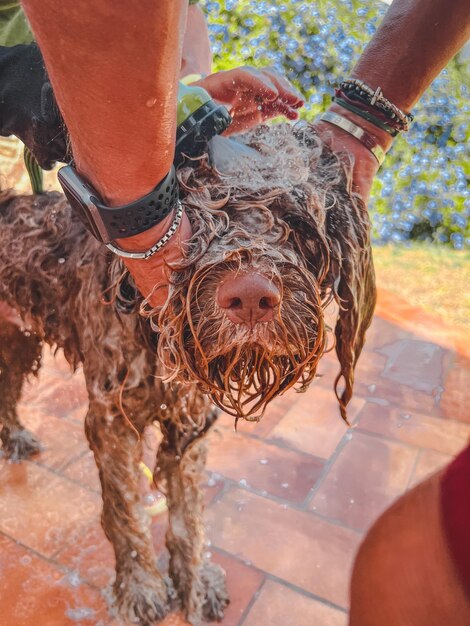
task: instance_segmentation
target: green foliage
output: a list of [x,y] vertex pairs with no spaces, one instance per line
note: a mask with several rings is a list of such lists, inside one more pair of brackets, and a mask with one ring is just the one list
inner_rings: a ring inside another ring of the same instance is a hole
[[[469,65],[455,59],[434,83],[415,110],[416,120],[410,132],[397,140],[375,182],[370,207],[376,238],[383,241],[413,238],[452,243],[457,249],[470,245],[470,130],[468,122],[470,110],[468,94],[470,82]],[[203,4],[207,11],[215,54],[215,69],[226,69],[241,65],[274,66],[283,71],[304,94],[308,103],[301,116],[311,121],[329,105],[334,86],[343,77],[347,76],[388,8],[379,0],[319,0],[313,3],[302,0],[275,0],[256,2],[252,0],[228,0],[224,3],[207,0]]]

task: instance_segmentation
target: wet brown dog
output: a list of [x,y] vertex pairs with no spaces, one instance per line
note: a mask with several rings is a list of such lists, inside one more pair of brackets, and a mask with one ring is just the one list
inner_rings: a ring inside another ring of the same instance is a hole
[[[5,322],[0,330],[0,418],[4,455],[22,459],[38,451],[39,443],[18,421],[15,408],[24,378],[40,366],[41,341],[61,347],[73,368],[82,362],[90,401],[85,432],[98,464],[103,496],[102,524],[116,555],[115,599],[120,615],[132,623],[148,625],[163,617],[177,597],[189,620],[220,619],[228,601],[223,572],[204,557],[203,504],[199,483],[205,467],[205,434],[216,418],[213,402],[237,418],[259,419],[271,399],[294,385],[304,390],[315,376],[318,361],[327,348],[329,332],[324,322],[324,308],[334,299],[340,307],[335,333],[340,369],[336,389],[343,417],[352,394],[354,370],[375,305],[375,288],[369,240],[369,222],[366,209],[350,189],[346,166],[322,144],[310,127],[294,129],[287,126],[259,130],[243,140],[258,150],[256,157],[246,153],[224,176],[204,163],[179,170],[185,207],[195,232],[185,262],[172,270],[170,295],[164,308],[146,318],[139,314],[140,302],[120,263],[90,237],[59,194],[27,197],[4,193],[0,209],[0,298],[20,312],[26,331]],[[141,506],[137,467],[140,457],[140,433],[152,421],[158,421],[164,437],[157,456],[155,479],[167,495],[169,514],[167,544],[170,555],[170,577],[166,579],[156,568],[147,515]]]

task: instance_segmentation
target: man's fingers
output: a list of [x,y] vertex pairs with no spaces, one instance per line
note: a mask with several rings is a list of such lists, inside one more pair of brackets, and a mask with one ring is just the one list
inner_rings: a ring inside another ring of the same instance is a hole
[[240,82],[240,86],[244,93],[250,97],[251,97],[255,94],[255,100],[259,100],[260,105],[263,100],[273,101],[280,96],[279,91],[277,86],[270,76],[254,68],[242,68],[241,71],[243,73]]
[[299,118],[299,114],[295,107],[290,106],[280,99],[277,99],[275,102],[266,104],[262,107],[262,111],[263,121],[281,115],[285,116],[288,120],[295,120]]
[[261,71],[264,75],[269,77],[271,81],[276,87],[279,93],[279,97],[292,107],[299,108],[305,104],[304,100],[300,92],[284,77],[271,68],[268,68]]

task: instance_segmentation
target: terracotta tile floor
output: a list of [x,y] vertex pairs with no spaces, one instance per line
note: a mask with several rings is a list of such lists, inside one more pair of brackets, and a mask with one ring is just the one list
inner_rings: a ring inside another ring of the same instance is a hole
[[[207,519],[212,556],[226,569],[232,601],[223,626],[345,626],[347,621],[348,579],[354,554],[366,528],[389,503],[414,484],[449,461],[470,438],[470,353],[468,339],[442,327],[441,323],[381,291],[376,315],[357,373],[356,395],[350,407],[351,430],[339,419],[332,387],[336,366],[333,355],[327,356],[320,367],[323,374],[305,395],[289,394],[275,401],[260,424],[241,423],[235,435],[231,418],[223,416],[212,434],[206,483]],[[55,359],[47,355],[40,378],[27,387],[20,410],[23,421],[42,438],[46,450],[33,461],[14,465],[0,459],[0,626],[105,626],[116,625],[107,611],[106,590],[113,577],[113,555],[99,524],[100,497],[97,473],[81,429],[87,402],[81,372],[72,375],[60,353]],[[153,520],[153,536],[157,552],[164,556],[165,517],[161,516]],[[165,626],[183,626],[185,621],[173,614],[164,621]]]

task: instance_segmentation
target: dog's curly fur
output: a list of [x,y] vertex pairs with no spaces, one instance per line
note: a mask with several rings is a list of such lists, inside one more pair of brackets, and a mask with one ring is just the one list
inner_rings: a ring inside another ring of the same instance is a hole
[[[324,323],[324,308],[333,299],[340,305],[334,335],[340,370],[335,386],[343,419],[353,390],[354,370],[375,305],[375,292],[367,211],[350,186],[349,168],[321,142],[311,127],[261,127],[242,141],[256,148],[261,157],[239,161],[237,169],[223,175],[203,161],[179,172],[185,207],[194,231],[185,260],[172,269],[169,298],[161,311],[151,310],[138,297],[121,263],[90,237],[59,193],[30,197],[3,192],[0,207],[0,298],[16,309],[23,319],[24,329],[5,323],[0,330],[1,437],[5,454],[17,459],[38,452],[40,443],[20,425],[15,410],[24,377],[39,368],[41,341],[61,348],[73,368],[82,362],[89,398],[85,429],[99,469],[103,499],[102,525],[115,550],[116,561],[115,597],[119,613],[132,623],[150,624],[166,615],[173,596],[178,598],[189,620],[220,619],[228,601],[222,571],[203,557],[202,497],[199,487],[206,455],[204,436],[216,417],[212,402],[238,418],[259,419],[272,398],[297,384],[302,391],[313,381],[319,359],[328,347],[329,330]],[[170,555],[170,577],[166,580],[156,568],[147,516],[141,505],[136,467],[140,459],[140,433],[150,422],[159,421],[164,438],[158,453],[155,479],[167,495],[170,521],[167,542]],[[218,283],[231,270],[253,270],[275,281],[283,297],[275,319],[251,329],[230,323],[216,303]]]

